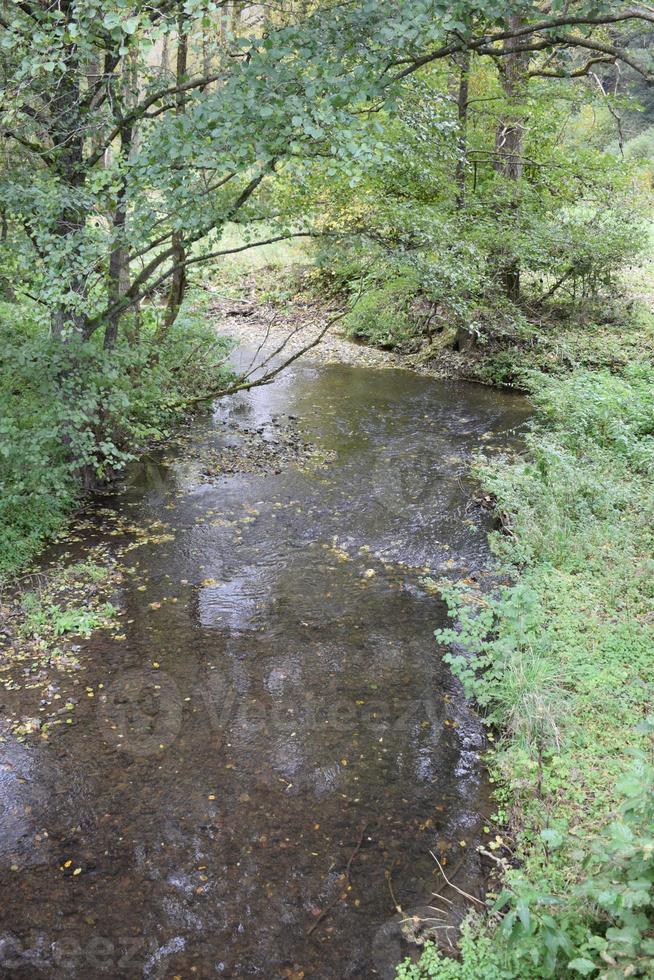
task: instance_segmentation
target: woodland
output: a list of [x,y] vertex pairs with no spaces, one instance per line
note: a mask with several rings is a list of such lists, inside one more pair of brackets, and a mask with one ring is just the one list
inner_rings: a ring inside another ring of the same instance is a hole
[[[517,453],[476,459],[471,473],[496,524],[490,540],[499,584],[481,600],[468,580],[436,583],[452,620],[435,638],[491,736],[485,762],[494,785],[495,820],[485,848],[492,871],[484,901],[472,900],[453,943],[434,932],[418,954],[396,967],[400,980],[556,977],[622,978],[654,976],[654,578],[652,477],[654,473],[654,237],[654,6],[610,0],[159,0],[6,0],[0,7],[0,606],[7,614],[5,667],[12,663],[16,614],[35,632],[31,573],[47,543],[65,541],[74,515],[199,412],[240,392],[269,385],[333,331],[359,346],[395,355],[409,368],[523,394],[530,400],[530,421]],[[209,312],[215,297],[261,302],[291,323],[309,306],[322,314],[299,350],[284,343],[254,371],[235,367],[227,323]],[[64,605],[40,602],[40,637],[79,632],[79,619],[66,626]]]

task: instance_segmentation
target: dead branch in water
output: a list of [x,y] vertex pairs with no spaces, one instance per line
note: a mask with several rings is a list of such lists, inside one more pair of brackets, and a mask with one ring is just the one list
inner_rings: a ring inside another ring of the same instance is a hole
[[[241,380],[232,386],[207,391],[200,395],[177,403],[172,407],[185,408],[206,401],[248,390],[253,388],[271,384],[280,373],[309,351],[318,345],[331,327],[346,316],[351,310],[343,310],[334,317],[330,318],[313,340],[288,357],[284,362],[258,378],[250,380]],[[282,350],[297,330],[294,330],[273,354],[269,355],[264,361],[264,365],[269,363],[270,359]],[[249,376],[262,365],[258,365],[248,371]]]
[[[350,856],[347,862],[344,874],[346,888],[350,883],[350,873],[352,864],[360,851],[362,846],[365,834],[369,824],[366,822],[363,826],[356,846]],[[320,914],[306,932],[306,936],[310,936],[341,899],[342,895],[341,890],[335,898]]]
[[353,303],[346,309],[342,310],[328,320],[313,339],[287,358],[283,363],[265,373],[261,377],[249,380],[254,372],[264,367],[285,348],[290,341],[300,330],[301,326],[294,328],[276,349],[259,364],[253,366],[253,362],[262,348],[273,324],[275,317],[269,322],[266,334],[246,372],[235,384],[226,388],[220,388],[205,392],[201,395],[177,403],[170,407],[179,408],[185,408],[206,401],[271,384],[279,374],[305,354],[318,345],[332,327],[350,313],[356,306],[362,295],[364,287],[363,279]]
[[385,877],[393,905],[397,913],[403,914],[403,910],[396,897],[394,891],[392,883],[392,868],[385,870]]
[[437,865],[446,884],[461,896],[485,908],[486,906],[484,902],[461,889],[448,879],[440,862],[434,853],[430,849],[430,853]]
[[[449,885],[449,881],[443,876],[444,880],[432,893],[433,897],[437,896]],[[455,878],[464,863],[466,857],[462,857],[457,863],[454,868],[450,873],[451,877]],[[431,851],[429,852],[434,856]]]

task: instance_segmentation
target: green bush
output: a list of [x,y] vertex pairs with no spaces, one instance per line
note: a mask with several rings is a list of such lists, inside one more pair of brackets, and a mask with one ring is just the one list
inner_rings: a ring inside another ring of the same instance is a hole
[[373,283],[369,288],[364,287],[363,292],[344,322],[345,329],[350,336],[364,339],[372,344],[384,347],[396,347],[407,341],[416,331],[415,323],[411,316],[410,308],[418,290],[418,283],[415,277],[407,276],[393,278],[382,284]]
[[[509,872],[505,888],[496,900],[486,921],[478,919],[464,927],[457,962],[439,954],[434,946],[426,948],[417,965],[406,962],[397,969],[397,980],[470,980],[474,978],[518,980],[588,976],[610,980],[654,976],[654,937],[652,927],[654,904],[654,715],[639,726],[639,732],[652,740],[649,750],[634,750],[632,764],[616,788],[624,796],[616,817],[583,847],[582,879],[558,895],[547,893],[546,882],[534,884],[521,872]],[[542,829],[538,840],[552,853],[573,842],[579,850],[579,842],[553,828]]]
[[427,943],[418,963],[414,964],[407,960],[398,967],[395,980],[502,980],[507,974],[501,969],[499,957],[492,939],[469,922],[463,926],[459,945],[460,961],[441,955],[435,945]]
[[30,312],[5,303],[0,310],[0,577],[26,561],[59,527],[79,493],[80,483],[93,484],[106,480],[133,458],[139,447],[165,437],[171,424],[184,412],[183,399],[213,387],[228,376],[224,363],[229,347],[192,308],[183,311],[173,329],[158,340],[156,318],[146,316],[139,340],[130,344],[125,339],[109,354],[97,343],[61,343],[51,338]]
[[624,154],[627,159],[645,163],[654,164],[654,127],[649,127],[638,134],[628,141],[624,147]]

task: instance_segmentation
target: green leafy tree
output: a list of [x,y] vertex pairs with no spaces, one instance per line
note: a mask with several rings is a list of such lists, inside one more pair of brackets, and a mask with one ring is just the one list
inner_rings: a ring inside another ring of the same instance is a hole
[[[53,5],[30,0],[6,4],[0,20],[3,83],[0,98],[3,134],[12,146],[0,203],[9,229],[4,251],[18,252],[26,287],[50,312],[54,334],[63,337],[73,331],[86,338],[103,328],[111,345],[122,315],[173,278],[168,323],[178,309],[185,275],[191,265],[224,253],[216,244],[227,222],[267,218],[266,194],[272,178],[300,156],[361,154],[361,144],[352,138],[364,124],[361,111],[393,96],[398,81],[428,65],[467,51],[511,62],[533,54],[556,66],[570,49],[582,49],[639,66],[628,50],[602,40],[607,25],[654,20],[646,7],[588,3],[530,3],[466,2],[364,0],[345,6],[329,2],[281,12],[277,23],[261,17],[227,30],[222,15],[233,6],[225,0],[171,0],[154,7],[145,3],[63,0]],[[171,73],[160,56],[166,41],[177,47],[176,73]],[[293,233],[288,226],[296,216],[286,215],[275,237]],[[520,156],[515,148],[503,160]]]

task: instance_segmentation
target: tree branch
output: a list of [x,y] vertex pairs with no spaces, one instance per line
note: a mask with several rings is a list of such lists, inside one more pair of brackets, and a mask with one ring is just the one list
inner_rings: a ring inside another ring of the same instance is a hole
[[478,53],[496,57],[547,49],[559,44],[582,47],[601,52],[623,61],[649,80],[653,78],[645,67],[633,59],[626,50],[573,34],[564,35],[558,34],[532,43],[504,49],[493,47],[503,41],[557,31],[562,27],[595,27],[629,21],[642,21],[654,24],[654,10],[638,7],[631,7],[619,13],[599,16],[580,16],[566,15],[480,36],[476,38],[467,38],[460,36],[454,41],[422,56],[393,62],[392,65],[408,64],[406,68],[391,77],[393,81],[400,80],[428,64],[442,59],[467,48]]
[[36,142],[13,131],[7,130],[3,130],[1,135],[5,138],[12,139],[39,156],[49,166],[53,166],[53,159],[51,155],[51,151],[46,147],[41,144]]
[[[210,74],[180,85],[173,85],[152,94],[118,121],[114,127],[105,138],[98,150],[87,160],[87,166],[92,167],[101,159],[106,149],[120,133],[121,128],[127,124],[133,123],[146,116],[147,110],[160,99],[170,96],[177,96],[206,85],[221,78],[223,74]],[[164,107],[161,111],[174,108],[174,104]],[[154,112],[150,118],[154,118]]]
[[527,73],[529,77],[564,78],[575,78],[588,76],[593,66],[599,64],[614,64],[616,59],[612,56],[599,56],[590,59],[581,67],[568,72],[564,69],[535,69]]
[[[126,291],[120,301],[112,305],[88,321],[85,335],[89,337],[108,319],[119,314],[155,290],[172,275],[177,266],[175,263],[151,284],[146,285],[158,268],[175,254],[175,246],[171,245],[148,263]],[[272,159],[266,165],[246,186],[220,220],[213,220],[184,241],[184,247],[187,248],[207,235],[220,224],[226,225],[247,201],[275,165],[277,159]],[[140,292],[140,286],[147,286],[144,290]]]
[[331,327],[337,322],[343,319],[351,311],[347,308],[328,320],[313,340],[287,358],[284,362],[265,374],[260,378],[252,380],[239,382],[227,388],[211,390],[187,400],[178,403],[172,407],[186,408],[205,401],[247,390],[257,387],[271,384],[279,374],[305,354],[318,345]]

